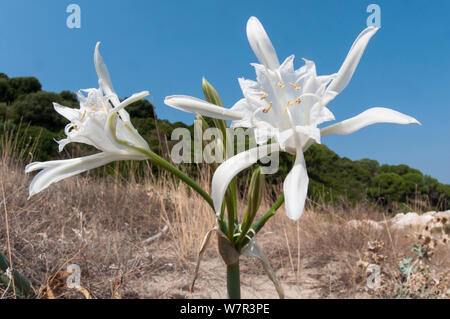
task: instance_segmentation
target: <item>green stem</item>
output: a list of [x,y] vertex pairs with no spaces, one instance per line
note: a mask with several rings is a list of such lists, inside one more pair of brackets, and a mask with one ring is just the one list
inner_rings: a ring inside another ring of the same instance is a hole
[[228,219],[228,236],[230,241],[233,242],[234,231],[235,221],[234,207],[235,207],[234,203],[231,201],[232,197],[233,196],[229,193],[230,189],[230,187],[227,191],[228,196],[226,196],[227,215]]
[[150,149],[137,147],[131,144],[126,141],[119,139],[116,134],[116,129],[114,120],[117,115],[117,111],[116,113],[109,117],[108,122],[109,128],[113,138],[119,144],[123,145],[141,153],[149,157],[151,161],[175,175],[183,181],[203,197],[214,210],[214,206],[213,201],[209,194],[204,190],[193,180],[183,172],[169,162],[152,151]]
[[284,202],[284,194],[281,194],[277,200],[265,215],[260,219],[257,222],[253,223],[252,228],[255,232],[256,233],[258,233],[265,224],[271,217],[275,215],[275,213],[280,207]]
[[237,263],[231,265],[227,265],[227,284],[228,298],[231,299],[239,299],[241,298],[240,291],[240,278],[239,261],[235,262]]
[[205,199],[207,203],[211,206],[214,212],[214,207],[213,200],[205,190],[199,186],[196,182],[183,172],[179,169],[170,163],[166,160],[150,150],[146,150],[138,148],[135,148],[139,151],[147,155],[152,162],[165,169],[171,173],[176,176],[184,182],[194,190],[201,196]]

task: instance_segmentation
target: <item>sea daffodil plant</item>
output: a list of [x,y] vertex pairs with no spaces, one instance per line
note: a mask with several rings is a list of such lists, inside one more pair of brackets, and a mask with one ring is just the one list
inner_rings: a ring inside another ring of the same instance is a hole
[[[242,127],[253,129],[258,146],[228,158],[221,165],[211,164],[214,173],[211,186],[212,197],[187,175],[151,150],[147,143],[133,126],[125,107],[149,94],[146,90],[121,101],[114,91],[108,71],[99,52],[99,42],[95,47],[94,62],[98,77],[99,88],[83,90],[78,93],[80,108],[76,109],[54,104],[55,110],[71,122],[65,128],[66,137],[58,142],[60,152],[69,143],[74,142],[88,144],[100,150],[98,154],[72,159],[30,163],[26,168],[26,172],[41,170],[33,179],[29,188],[30,197],[45,189],[53,183],[88,170],[119,160],[149,160],[170,172],[202,196],[216,213],[219,250],[227,266],[227,289],[230,298],[240,298],[239,256],[243,254],[260,259],[270,278],[274,283],[280,296],[284,296],[282,290],[265,256],[255,242],[255,236],[285,201],[286,213],[293,220],[298,220],[304,209],[308,187],[308,176],[303,153],[312,143],[320,143],[323,136],[334,134],[350,134],[366,126],[377,123],[420,124],[416,119],[390,109],[379,107],[369,109],[354,117],[330,126],[319,128],[322,123],[336,119],[327,106],[349,83],[368,43],[378,29],[371,26],[362,31],[355,41],[338,72],[330,75],[317,75],[314,62],[304,59],[305,65],[295,71],[293,54],[280,64],[275,50],[265,30],[257,18],[251,17],[246,25],[249,43],[260,63],[253,65],[256,71],[256,81],[243,79],[239,81],[244,97],[229,109],[223,107],[223,103],[214,87],[204,79],[202,87],[206,100],[180,95],[166,97],[165,103],[175,108],[196,114],[201,123],[209,124],[203,117],[212,118],[215,126],[222,132],[223,139],[218,141],[225,150],[228,146],[227,131],[227,120],[231,120],[231,128]],[[264,177],[259,167],[254,168],[249,184],[248,204],[241,222],[238,211],[236,177],[238,173],[251,166],[271,152],[281,151],[295,155],[295,161],[283,184],[283,193],[263,217],[255,220],[261,204],[264,185]],[[199,262],[205,245],[206,239],[199,254]],[[209,239],[211,232],[204,238]]]
[[271,41],[259,20],[252,16],[247,23],[247,34],[249,42],[260,64],[253,64],[256,71],[256,81],[241,78],[239,81],[244,97],[228,110],[224,108],[193,97],[176,95],[165,98],[165,104],[181,110],[223,120],[232,120],[231,127],[245,127],[254,129],[256,141],[260,146],[238,154],[228,159],[216,169],[212,181],[212,197],[218,218],[222,211],[222,203],[230,183],[238,173],[254,164],[270,152],[283,151],[295,155],[295,161],[283,184],[284,197],[281,195],[270,211],[248,229],[253,232],[248,236],[254,236],[281,205],[284,199],[287,216],[293,220],[298,220],[304,209],[309,181],[303,153],[314,143],[321,143],[321,137],[334,134],[344,135],[352,133],[362,128],[375,123],[420,124],[416,119],[391,109],[380,107],[371,108],[354,117],[320,129],[318,125],[335,119],[331,111],[326,107],[349,83],[369,41],[379,28],[369,27],[362,31],[354,42],[338,72],[330,75],[317,75],[314,61],[304,59],[305,65],[295,71],[293,63],[294,55],[289,56],[281,65]]
[[27,173],[37,170],[42,170],[33,179],[29,187],[29,197],[35,195],[48,187],[53,183],[94,168],[102,166],[114,161],[127,160],[149,160],[170,172],[186,183],[197,192],[212,206],[212,198],[195,181],[170,163],[152,151],[146,142],[134,127],[127,112],[125,107],[149,95],[148,91],[137,93],[121,102],[113,88],[109,73],[99,51],[100,43],[96,43],[94,55],[94,63],[98,78],[99,88],[93,88],[79,91],[78,96],[80,103],[80,108],[76,109],[53,103],[56,111],[70,121],[65,128],[66,138],[58,141],[60,153],[68,143],[74,142],[87,144],[93,146],[102,152],[97,154],[78,158],[43,162],[34,162],[26,166],[25,171]]
[[[345,88],[350,81],[369,41],[378,29],[374,27],[369,27],[362,31],[353,44],[339,71],[331,75],[317,76],[314,62],[304,59],[305,65],[295,71],[293,64],[294,56],[290,56],[280,65],[275,49],[258,18],[250,17],[247,26],[247,34],[250,45],[261,64],[253,64],[256,71],[257,81],[239,79],[244,98],[239,101],[230,109],[224,109],[192,97],[182,96],[171,96],[166,98],[166,104],[190,112],[232,121],[231,127],[254,127],[256,141],[263,146],[239,154],[223,163],[215,172],[212,183],[212,195],[217,213],[219,212],[227,186],[236,174],[253,164],[262,156],[266,156],[268,151],[283,151],[296,155],[295,163],[284,181],[284,190],[286,213],[293,220],[299,219],[304,209],[308,186],[308,177],[303,152],[314,143],[321,143],[321,137],[334,134],[350,134],[366,126],[377,123],[420,124],[416,119],[391,109],[380,107],[371,108],[354,117],[333,125],[320,129],[318,125],[335,119],[333,113],[325,106],[330,102]],[[269,139],[276,141],[271,145],[265,145]]]

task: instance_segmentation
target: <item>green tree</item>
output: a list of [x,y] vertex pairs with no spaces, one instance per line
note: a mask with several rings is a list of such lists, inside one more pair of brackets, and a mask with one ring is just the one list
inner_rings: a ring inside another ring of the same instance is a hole
[[374,200],[379,201],[384,204],[389,204],[400,201],[404,196],[404,181],[402,177],[395,173],[389,172],[391,173],[382,173],[372,179],[371,186],[369,189],[369,194]]
[[154,107],[148,100],[142,99],[126,107],[127,112],[129,113],[131,118],[146,118],[155,119],[156,117],[154,110]]
[[43,127],[53,132],[57,132],[64,128],[65,124],[67,124],[67,120],[55,111],[52,103],[55,102],[68,107],[77,107],[78,103],[72,100],[65,100],[60,94],[43,91],[39,91],[39,92],[28,94],[16,101],[12,106],[12,113],[16,121],[22,119],[24,123],[30,123],[31,125]]
[[38,79],[34,77],[17,77],[15,78],[10,78],[8,82],[9,86],[14,90],[14,100],[23,95],[40,91],[42,86]]
[[60,93],[61,98],[67,101],[70,101],[78,104],[78,102],[77,95],[71,91],[65,90]]
[[4,102],[8,105],[12,103],[14,100],[14,90],[9,84],[9,82],[7,78],[0,77],[0,102]]
[[402,176],[402,177],[404,181],[404,191],[406,196],[410,198],[411,198],[415,197],[416,193],[418,195],[422,195],[428,193],[428,189],[425,184],[423,176],[421,173],[417,173],[409,172]]

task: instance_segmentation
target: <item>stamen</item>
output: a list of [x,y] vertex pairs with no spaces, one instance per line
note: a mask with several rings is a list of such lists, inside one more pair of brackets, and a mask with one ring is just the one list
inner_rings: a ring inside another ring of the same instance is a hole
[[302,103],[301,102],[301,98],[299,96],[297,99],[291,102],[292,101],[288,101],[287,103],[287,107],[284,109],[283,114],[285,114],[286,113],[289,106],[292,106],[298,104]]
[[297,98],[297,99],[291,102],[289,101],[287,102],[287,106],[291,106],[294,105],[299,104],[301,103],[301,99],[299,98]]
[[301,87],[291,82],[288,84],[290,85],[296,89],[298,91],[302,90],[301,89]]
[[273,102],[270,102],[269,106],[261,111],[264,113],[268,113],[271,108],[272,108]]
[[263,100],[268,97],[268,94],[266,92],[262,91],[262,95],[263,94],[260,99]]
[[280,88],[284,88],[285,86],[285,84],[284,83],[280,81],[279,83],[278,81],[278,85]]
[[89,102],[90,105],[94,111],[98,111],[98,109],[93,102]]
[[77,125],[73,122],[72,121],[73,126],[72,126],[76,132],[77,130],[78,132],[78,128]]
[[86,110],[85,109],[80,119],[80,121],[83,121],[84,117],[85,119],[86,114]]
[[102,99],[101,101],[105,114],[108,114],[108,110],[104,102],[103,101]]

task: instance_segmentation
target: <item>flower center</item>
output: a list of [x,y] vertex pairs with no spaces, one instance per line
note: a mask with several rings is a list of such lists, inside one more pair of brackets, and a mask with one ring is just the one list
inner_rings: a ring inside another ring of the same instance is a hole
[[[287,100],[285,110],[284,108],[283,114],[287,114],[287,108],[294,105],[300,104],[302,101],[300,96],[295,99],[296,100],[291,101]],[[264,113],[268,113],[272,107],[274,102],[270,102],[268,106],[261,111]],[[301,91],[301,87],[291,82],[287,83],[294,88],[299,92]],[[261,91],[262,96],[260,98],[261,100],[265,100],[269,96],[267,92],[263,91]],[[280,88],[284,89],[287,86],[281,81],[280,80],[277,84]]]

